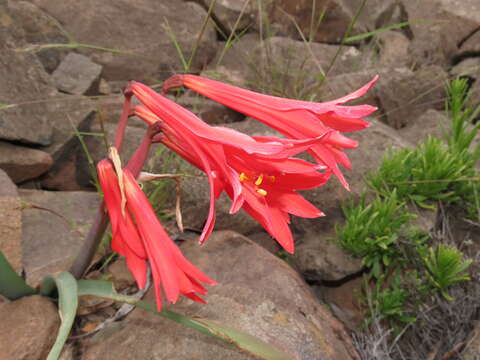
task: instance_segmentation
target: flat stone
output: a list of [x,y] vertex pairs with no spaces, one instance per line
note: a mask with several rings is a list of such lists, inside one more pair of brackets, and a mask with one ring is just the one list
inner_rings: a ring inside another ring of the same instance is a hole
[[354,258],[329,238],[334,239],[334,233],[326,234],[308,234],[301,237],[292,260],[296,267],[308,281],[320,282],[325,281],[337,281],[342,280],[346,277],[359,273],[363,268],[362,259]]
[[5,256],[14,269],[20,273],[22,269],[22,239],[21,204],[16,186],[4,171],[0,169],[0,250]]
[[49,352],[54,343],[60,323],[60,318],[54,304],[46,298],[38,295],[35,295],[22,298],[12,302],[0,304],[0,316],[2,320],[2,327],[4,330],[0,339],[0,346],[3,360],[42,360],[46,359]]
[[[222,31],[227,35],[235,30],[238,33],[250,26],[254,23],[257,11],[257,5],[247,0],[217,0],[213,8],[212,14],[215,18],[216,24],[221,27]],[[211,0],[196,0],[207,9],[210,8]]]
[[75,257],[93,221],[100,202],[100,198],[97,193],[81,192],[56,192],[36,190],[23,190],[19,191],[21,199],[25,204],[22,214],[22,228],[23,264],[28,282],[33,285],[37,284],[46,275],[67,270]]
[[15,183],[20,183],[38,177],[47,171],[52,166],[53,162],[52,157],[47,153],[36,149],[14,145],[8,142],[0,141],[0,169],[3,169]]
[[[188,60],[194,48],[198,49],[189,69],[190,73],[199,71],[212,57],[216,49],[216,33],[212,23],[208,22],[201,40],[197,45],[198,34],[207,15],[206,11],[198,4],[181,1],[134,0],[126,2],[97,0],[89,0],[85,3],[74,0],[32,0],[34,4],[61,23],[65,30],[78,42],[110,49],[115,51],[103,51],[84,49],[79,49],[78,52],[89,56],[93,62],[103,66],[103,77],[107,80],[135,80],[145,82],[156,82],[182,70],[180,58],[174,44],[176,40],[182,51],[182,55]],[[108,28],[104,25],[108,22]]]
[[102,70],[102,66],[95,63],[85,56],[80,54],[73,53],[69,53],[62,61],[55,71],[52,74],[52,79],[58,89],[69,94],[81,95],[86,93],[93,85],[98,80]]
[[40,101],[56,94],[56,90],[52,85],[49,77],[33,53],[16,51],[26,46],[23,32],[6,7],[0,5],[1,19],[0,24],[0,51],[2,55],[0,59],[0,97],[2,105],[10,105],[10,107],[2,109],[0,113],[0,139],[40,145],[49,145],[52,140],[52,128],[49,122],[45,103]]
[[[213,320],[224,325],[250,334],[284,351],[295,359],[332,359],[345,360],[358,358],[351,341],[343,327],[313,295],[309,287],[290,266],[250,240],[233,231],[215,232],[203,247],[199,247],[196,241],[185,242],[181,247],[182,252],[199,268],[220,284],[209,288],[208,304],[200,304],[184,299],[169,308],[186,315]],[[90,339],[86,345],[83,360],[128,358],[177,359],[253,359],[253,357],[217,340],[137,308],[124,322],[121,327],[106,329]],[[153,291],[149,291],[146,300],[150,302],[154,301]]]
[[387,31],[377,35],[377,37],[381,43],[380,48],[380,57],[379,62],[381,66],[390,67],[400,67],[404,66],[407,67],[412,62],[409,51],[410,41],[403,33],[396,31]]

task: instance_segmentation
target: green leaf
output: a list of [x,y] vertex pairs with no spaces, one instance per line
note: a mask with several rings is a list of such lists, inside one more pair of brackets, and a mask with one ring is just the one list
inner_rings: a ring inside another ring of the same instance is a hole
[[77,283],[74,277],[69,272],[62,272],[57,277],[53,278],[49,276],[44,281],[51,283],[52,280],[55,284],[58,292],[59,308],[59,312],[61,320],[61,325],[55,342],[46,360],[57,360],[60,356],[63,347],[67,339],[73,324],[78,306]]
[[129,296],[118,294],[115,290],[112,283],[104,281],[94,280],[78,280],[78,295],[92,295],[116,301],[128,303],[152,312],[156,314],[182,324],[204,334],[215,337],[234,345],[247,352],[266,360],[293,360],[291,356],[252,336],[242,332],[228,328],[206,319],[193,319],[175,312],[168,310],[157,311],[154,305]]
[[0,252],[0,294],[4,296],[10,300],[14,300],[20,298],[24,296],[34,295],[37,291],[31,287],[26,283],[24,279],[17,274],[3,254],[4,253]]

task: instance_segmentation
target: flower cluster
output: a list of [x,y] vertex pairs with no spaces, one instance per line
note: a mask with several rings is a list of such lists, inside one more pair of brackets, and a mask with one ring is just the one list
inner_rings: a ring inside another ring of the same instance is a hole
[[[146,197],[136,183],[135,178],[145,160],[151,141],[160,142],[206,174],[210,189],[210,208],[200,239],[202,244],[213,231],[215,220],[215,202],[223,191],[232,199],[230,214],[242,208],[263,226],[268,233],[279,242],[286,251],[294,253],[294,241],[289,225],[291,215],[309,218],[324,216],[322,212],[296,192],[325,185],[333,172],[348,190],[348,186],[337,164],[349,168],[351,164],[342,150],[357,147],[356,142],[344,136],[340,133],[361,130],[370,124],[363,119],[377,109],[368,105],[346,106],[342,104],[364,95],[375,82],[377,78],[355,92],[343,98],[324,103],[315,103],[268,96],[193,75],[177,75],[164,82],[163,93],[182,85],[236,110],[261,121],[284,134],[286,138],[250,136],[228,128],[210,126],[186,109],[141,83],[131,82],[125,93],[126,99],[115,143],[120,148],[126,123],[129,116],[135,115],[160,132],[148,135],[126,168],[115,166],[108,159],[98,164],[99,181],[105,195],[105,201],[112,224],[113,237],[112,248],[127,258],[127,264],[140,287],[145,286],[146,262],[150,262],[154,279],[158,306],[160,310],[162,287],[168,301],[175,302],[180,293],[196,301],[204,301],[198,296],[207,293],[200,282],[211,284],[215,283],[187,261],[159,223]],[[311,163],[293,156],[308,151],[317,163]],[[130,100],[134,95],[142,105],[132,107]]]

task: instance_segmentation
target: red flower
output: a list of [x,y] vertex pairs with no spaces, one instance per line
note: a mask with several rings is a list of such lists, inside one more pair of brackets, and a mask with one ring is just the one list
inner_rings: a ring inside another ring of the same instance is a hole
[[337,164],[341,164],[348,169],[352,167],[348,157],[341,151],[346,148],[354,148],[358,145],[356,141],[347,138],[338,132],[357,131],[371,125],[360,118],[370,115],[377,108],[369,105],[342,106],[342,104],[363,96],[377,80],[378,76],[360,89],[342,98],[324,103],[318,103],[280,98],[261,94],[216,81],[192,75],[176,75],[167,80],[163,86],[164,93],[170,89],[185,86],[199,93],[246,115],[258,119],[288,137],[294,139],[316,138],[323,135],[322,141],[311,147],[309,151],[318,163],[327,166],[339,179],[345,187],[349,188]]
[[[99,181],[103,191],[105,200],[112,226],[112,249],[122,255],[126,257],[127,265],[141,289],[146,285],[146,262],[149,261],[151,266],[157,302],[157,307],[160,312],[162,304],[161,287],[163,288],[167,301],[175,303],[181,293],[193,300],[204,303],[204,300],[196,294],[205,295],[207,291],[200,283],[216,284],[189,262],[185,258],[160,224],[147,198],[137,184],[131,172],[127,169],[122,170],[123,185],[119,186],[119,179],[110,161],[102,160],[97,165]],[[126,208],[122,210],[122,200],[121,187],[123,187],[126,200]]]
[[[214,201],[225,190],[233,202],[231,214],[241,207],[254,218],[289,252],[293,253],[294,249],[293,237],[289,228],[289,214],[311,218],[322,216],[324,214],[295,191],[322,186],[329,178],[329,174],[318,172],[319,166],[290,156],[307,148],[320,139],[309,140],[307,145],[297,145],[295,141],[271,137],[249,137],[250,152],[245,151],[242,147],[233,146],[227,141],[228,137],[248,137],[227,128],[209,127],[218,137],[218,141],[208,140],[194,133],[175,128],[163,115],[151,112],[157,107],[136,106],[133,113],[151,124],[160,120],[164,121],[160,141],[208,175],[211,189],[211,204],[210,213],[204,231],[205,236],[200,241],[204,241],[210,232],[214,222]],[[188,124],[192,117],[201,121],[188,111],[188,118],[184,110],[174,103],[168,103],[163,99],[162,109],[167,108],[179,123]],[[262,149],[262,144],[283,144],[288,149],[270,156],[254,152],[256,144]]]

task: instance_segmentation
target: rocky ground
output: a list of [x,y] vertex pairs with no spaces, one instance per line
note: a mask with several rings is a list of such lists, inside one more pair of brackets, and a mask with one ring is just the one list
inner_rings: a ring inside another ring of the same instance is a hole
[[[209,203],[205,178],[186,178],[182,185],[182,212],[190,235],[176,235],[187,258],[220,284],[209,290],[208,305],[198,305],[184,299],[172,307],[181,313],[213,319],[248,332],[286,351],[296,359],[367,359],[351,336],[365,316],[359,302],[363,268],[359,259],[354,259],[327,238],[334,236],[334,225],[342,223],[341,202],[360,193],[365,188],[364,176],[378,166],[386,149],[412,147],[430,134],[441,135],[446,100],[445,81],[461,75],[469,80],[473,103],[480,101],[480,3],[476,0],[368,0],[357,16],[361,0],[273,0],[269,1],[217,0],[211,14],[212,20],[205,23],[210,0],[185,1],[137,0],[0,0],[0,248],[18,271],[23,271],[29,283],[36,286],[45,275],[68,269],[91,223],[100,199],[92,185],[91,163],[106,157],[106,143],[111,143],[123,102],[121,92],[130,79],[156,86],[172,74],[188,71],[271,94],[324,101],[348,94],[379,74],[381,79],[363,101],[379,107],[371,127],[350,136],[361,143],[358,149],[348,152],[354,168],[345,174],[353,190],[348,194],[335,178],[325,187],[304,194],[328,216],[317,219],[292,219],[297,251],[287,262],[277,257],[280,249],[256,223],[244,213],[228,216],[229,200],[222,197],[218,203],[216,232],[203,248],[196,245],[194,231],[202,227]],[[248,359],[252,357],[202,335],[136,309],[132,314],[89,337],[72,338],[61,359]],[[9,303],[0,298],[0,317],[4,330],[0,335],[1,359],[44,359],[59,323],[54,304],[35,296]],[[226,108],[187,92],[177,100],[211,124],[222,124],[253,135],[274,134],[266,126]],[[84,307],[73,333],[77,336],[88,332],[116,310],[109,303]],[[153,172],[193,171],[156,147],[146,165]],[[133,282],[120,258],[106,268],[89,275],[112,278],[120,289],[132,288]],[[407,21],[411,24],[364,39],[343,43],[341,39],[354,19],[351,36]],[[140,121],[130,120],[124,152],[128,159],[145,132]],[[469,337],[464,359],[479,359],[480,329],[475,329]],[[427,231],[434,226],[435,214],[421,214],[420,220]],[[164,196],[162,206],[167,212],[173,208],[173,196]],[[311,26],[313,10],[316,20],[324,9],[324,18],[318,26]],[[321,72],[328,76],[319,82]]]

